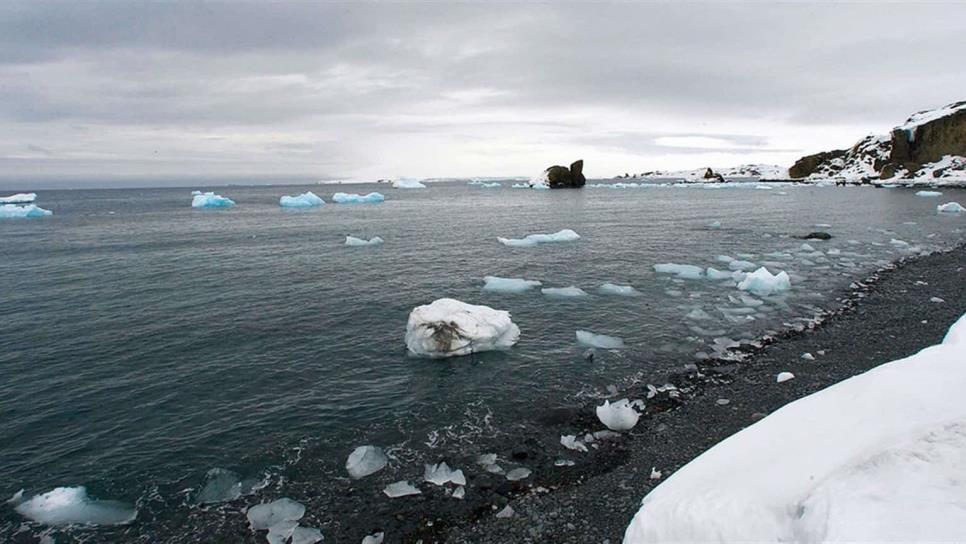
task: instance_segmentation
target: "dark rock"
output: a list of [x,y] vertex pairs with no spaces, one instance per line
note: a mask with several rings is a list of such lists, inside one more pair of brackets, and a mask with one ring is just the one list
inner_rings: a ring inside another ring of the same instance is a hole
[[832,235],[826,232],[817,231],[819,232],[812,232],[806,235],[802,236],[794,236],[797,238],[807,240],[828,240],[832,238]]
[[550,188],[582,188],[586,183],[586,179],[582,173],[583,165],[583,161],[579,160],[571,164],[569,170],[567,167],[556,165],[549,167],[546,171],[548,182]]
[[832,150],[834,151],[822,152],[805,156],[795,162],[793,166],[789,168],[789,176],[794,179],[803,178],[807,177],[813,173],[815,173],[820,166],[827,162],[835,159],[844,157],[848,150]]
[[705,170],[704,179],[712,179],[718,182],[726,182],[725,178],[721,174],[714,172],[710,167]]

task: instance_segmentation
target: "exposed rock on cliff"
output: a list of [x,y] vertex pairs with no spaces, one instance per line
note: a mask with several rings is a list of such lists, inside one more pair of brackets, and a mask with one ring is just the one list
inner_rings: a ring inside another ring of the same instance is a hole
[[550,188],[582,188],[586,183],[586,179],[582,173],[583,165],[583,161],[579,160],[571,164],[570,168],[557,165],[549,167],[546,171],[547,182]]

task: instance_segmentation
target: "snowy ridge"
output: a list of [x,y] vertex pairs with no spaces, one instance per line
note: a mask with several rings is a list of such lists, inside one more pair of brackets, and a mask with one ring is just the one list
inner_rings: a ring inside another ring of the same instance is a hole
[[966,526],[966,498],[958,483],[966,466],[966,406],[960,394],[966,382],[966,315],[954,323],[943,342],[909,357],[886,364],[791,403],[705,452],[648,494],[625,533],[624,544],[677,541],[706,542],[933,541],[961,540],[961,528]]
[[897,129],[913,131],[920,126],[927,123],[953,114],[959,111],[966,110],[966,101],[963,101],[950,104],[944,107],[916,112],[909,117],[904,124],[897,127]]
[[[720,174],[726,178],[789,179],[788,168],[780,165],[760,164],[746,164],[737,166],[724,168],[710,168],[714,172]],[[673,171],[651,171],[633,175],[633,177],[640,177],[654,179],[683,179],[691,181],[705,181],[704,175],[709,168],[703,168]],[[706,181],[714,181],[712,178]]]

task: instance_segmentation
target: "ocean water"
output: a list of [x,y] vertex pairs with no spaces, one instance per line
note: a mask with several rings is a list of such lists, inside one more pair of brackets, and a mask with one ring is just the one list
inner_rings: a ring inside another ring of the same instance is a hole
[[[137,505],[139,518],[118,537],[117,528],[75,527],[51,533],[41,524],[27,523],[10,505],[0,504],[0,541],[55,534],[57,541],[180,541],[176,520],[184,519],[209,470],[218,466],[274,486],[311,483],[324,496],[327,482],[345,479],[344,461],[355,445],[378,444],[390,450],[395,471],[421,462],[426,453],[458,451],[483,442],[503,428],[542,409],[597,397],[615,386],[694,361],[697,353],[711,351],[716,337],[743,340],[800,325],[825,308],[855,280],[898,258],[962,243],[966,216],[936,214],[937,203],[966,200],[966,191],[946,189],[940,199],[915,197],[914,190],[777,186],[773,189],[674,187],[548,191],[487,189],[455,181],[407,191],[381,185],[212,188],[239,203],[231,210],[190,209],[191,189],[43,191],[36,204],[55,212],[50,218],[0,221],[0,498],[25,489],[25,497],[61,486],[86,486],[90,495]],[[407,355],[403,339],[409,310],[443,296],[510,311],[523,334],[511,351],[431,361]],[[719,254],[789,272],[793,290],[749,311],[733,282],[679,279],[655,272],[652,265],[669,262],[727,269]],[[536,290],[514,295],[480,291],[486,274],[540,280],[547,287],[581,286],[590,296],[571,300],[549,299]],[[587,360],[574,338],[576,329],[622,337],[628,348]],[[511,249],[495,239],[554,232],[567,227],[581,234],[578,242]],[[295,211],[278,207],[278,196],[312,190],[330,203],[318,209]],[[332,205],[331,193],[382,191],[388,200],[374,205]],[[595,291],[604,282],[635,286],[640,297],[602,296]],[[793,234],[827,230],[835,237],[805,250]],[[379,247],[345,247],[346,235],[384,238]],[[205,512],[193,518],[217,526],[219,512]],[[708,313],[710,321],[686,318],[696,308]]]

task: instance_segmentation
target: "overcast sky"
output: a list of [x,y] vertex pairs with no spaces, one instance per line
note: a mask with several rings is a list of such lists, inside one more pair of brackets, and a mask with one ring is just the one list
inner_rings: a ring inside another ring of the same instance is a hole
[[590,177],[658,169],[728,166],[752,162],[789,164],[803,154],[850,145],[869,132],[885,132],[915,111],[966,99],[965,41],[966,3],[820,4],[788,3],[341,3],[179,3],[11,2],[0,2],[0,183],[18,187],[24,179],[57,178],[66,184],[129,178],[357,178],[531,175],[552,164],[583,158]]

